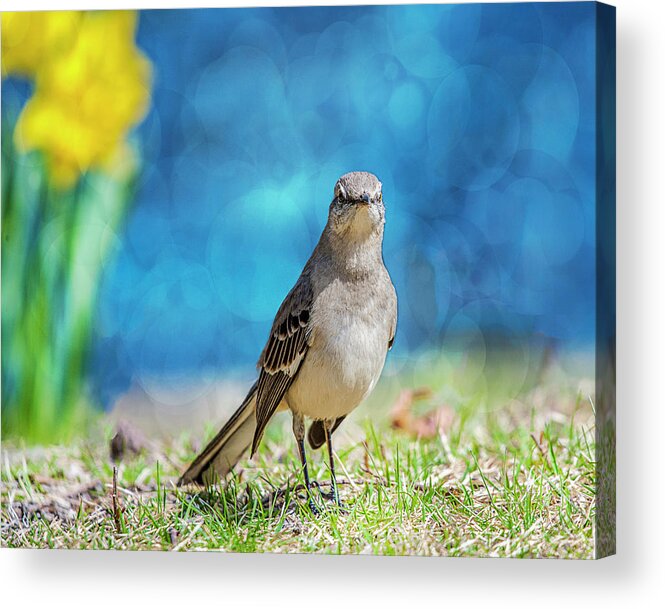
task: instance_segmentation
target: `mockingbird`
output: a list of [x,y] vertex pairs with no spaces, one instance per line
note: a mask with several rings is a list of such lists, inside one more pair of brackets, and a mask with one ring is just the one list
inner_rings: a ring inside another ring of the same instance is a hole
[[395,289],[383,262],[382,249],[385,215],[380,181],[370,172],[352,172],[342,176],[336,183],[327,223],[318,243],[295,285],[285,298],[277,313],[267,342],[258,361],[259,377],[236,412],[182,475],[179,483],[212,483],[216,476],[223,477],[233,468],[248,447],[254,455],[266,426],[275,412],[289,408],[293,417],[293,427],[311,508],[317,510],[312,502],[304,442],[306,417],[313,420],[308,433],[309,444],[314,450],[327,443],[331,481],[331,497],[339,506],[339,496],[335,476],[331,435],[347,415],[369,395],[380,377],[388,350],[392,347],[396,326],[397,304]]

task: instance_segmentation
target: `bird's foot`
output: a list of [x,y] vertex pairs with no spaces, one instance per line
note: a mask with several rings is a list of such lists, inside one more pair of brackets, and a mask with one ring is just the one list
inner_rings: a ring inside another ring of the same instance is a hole
[[[320,516],[325,509],[334,509],[340,513],[346,514],[348,511],[345,505],[341,501],[338,494],[332,490],[328,492],[325,492],[317,481],[311,481],[308,488],[303,485],[300,486],[301,490],[305,490],[307,497],[307,504],[310,510],[315,516]],[[318,490],[318,496],[322,499],[330,503],[324,507],[320,507],[319,502],[315,501],[315,495],[314,490]]]
[[341,502],[338,492],[332,489],[326,493],[317,482],[314,483],[319,491],[320,496],[325,500],[331,502],[337,510],[341,513],[348,513],[345,504]]
[[317,506],[313,499],[310,497],[308,501],[308,506],[310,510],[314,516],[318,516],[322,513],[321,509]]
[[296,487],[296,491],[305,491],[304,497],[301,492],[298,492],[298,496],[300,500],[307,501],[308,508],[309,508],[313,515],[317,516],[321,514],[322,512],[321,508],[316,504],[314,495],[312,492],[313,487],[319,488],[318,483],[315,482],[311,482],[308,487],[305,485],[299,485]]

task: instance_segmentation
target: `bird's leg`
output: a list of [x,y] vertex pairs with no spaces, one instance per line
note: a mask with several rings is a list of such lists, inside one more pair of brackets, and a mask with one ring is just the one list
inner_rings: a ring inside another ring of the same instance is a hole
[[311,493],[310,482],[306,457],[304,441],[305,439],[305,428],[304,417],[299,414],[293,413],[293,430],[296,440],[302,468],[310,510],[316,515],[320,512],[314,503]]
[[332,436],[331,429],[334,424],[334,420],[326,420],[323,425],[328,452],[330,474],[331,478],[331,488],[330,497],[338,507],[342,507],[339,496],[335,472],[333,451],[332,444]]

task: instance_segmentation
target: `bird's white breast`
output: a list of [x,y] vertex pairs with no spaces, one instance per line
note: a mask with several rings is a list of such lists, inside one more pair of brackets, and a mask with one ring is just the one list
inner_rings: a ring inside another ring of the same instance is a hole
[[316,328],[310,347],[293,384],[287,393],[287,402],[292,410],[314,419],[332,419],[348,414],[371,392],[379,378],[385,361],[390,329],[384,315],[385,307],[375,301],[371,295],[359,305],[356,298],[352,307],[345,293],[345,286],[332,284],[325,300],[326,307],[314,311]]

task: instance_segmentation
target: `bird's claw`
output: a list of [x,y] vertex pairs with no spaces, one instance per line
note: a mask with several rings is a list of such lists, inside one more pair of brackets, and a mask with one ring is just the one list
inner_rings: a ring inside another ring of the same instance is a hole
[[337,492],[331,489],[329,492],[325,492],[316,481],[311,484],[311,486],[315,486],[318,490],[320,495],[324,500],[332,502],[341,513],[347,513],[346,507],[341,501]]
[[307,496],[307,503],[310,510],[315,516],[321,515],[324,510],[318,505],[312,492],[315,488],[318,492],[318,496],[319,496],[326,501],[331,502],[340,513],[349,513],[345,505],[341,502],[337,493],[332,490],[328,492],[323,491],[320,485],[317,481],[311,481],[308,488],[303,485],[302,489],[306,490]]
[[310,510],[314,516],[318,516],[322,513],[321,512],[320,508],[316,505],[312,498],[310,497],[308,501],[308,506]]

